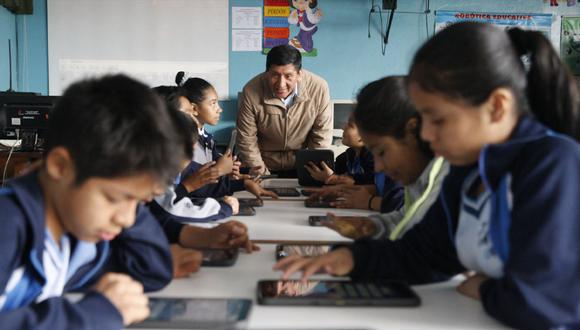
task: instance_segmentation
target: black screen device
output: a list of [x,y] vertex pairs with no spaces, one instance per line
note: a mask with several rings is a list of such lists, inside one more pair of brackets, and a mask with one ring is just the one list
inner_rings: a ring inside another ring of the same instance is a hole
[[228,299],[196,298],[149,298],[150,315],[147,319],[140,323],[130,325],[129,328],[153,329],[197,329],[201,330],[218,329],[237,329],[244,328],[244,325],[247,321],[252,304],[251,300],[247,299]]
[[263,200],[256,198],[240,198],[238,199],[240,206],[260,207],[261,207],[264,205]]
[[203,258],[202,261],[202,266],[219,267],[226,267],[234,265],[236,261],[239,254],[239,249],[208,249],[202,251]]
[[234,154],[234,149],[236,144],[237,134],[237,129],[234,127],[231,133],[230,140],[228,146],[226,150],[230,150],[232,155]]
[[305,200],[304,205],[309,208],[332,208],[334,207],[330,205],[331,201],[319,200]]
[[258,303],[264,305],[308,305],[331,306],[387,306],[408,307],[420,305],[420,299],[414,291],[406,284],[402,282],[392,281],[360,282],[333,280],[311,280],[304,283],[300,280],[262,280],[258,282],[257,295]]
[[312,191],[308,191],[308,190],[303,189],[302,188],[301,193],[303,196],[307,196],[307,197],[311,195],[312,195],[313,192]]
[[256,214],[256,213],[255,209],[251,206],[247,205],[241,205],[240,203],[238,215],[237,213],[236,215],[239,216],[252,216]]
[[295,255],[307,257],[312,257],[321,255],[325,254],[330,251],[330,245],[308,245],[290,244],[288,245],[284,244],[280,244],[276,246],[276,261],[289,256]]
[[308,222],[310,226],[322,226],[324,225],[320,222],[327,220],[327,216],[325,215],[321,215],[323,216],[309,216],[308,218]]
[[304,150],[298,150],[296,153],[296,167],[299,185],[304,186],[322,186],[324,182],[316,180],[312,177],[306,168],[305,165],[311,162],[320,167],[321,162],[325,162],[330,168],[334,170],[334,154],[332,150],[323,150],[325,149],[315,150],[306,149]]
[[284,187],[273,187],[269,188],[264,188],[271,191],[275,192],[279,197],[299,197],[300,195],[299,191],[298,190],[294,188]]

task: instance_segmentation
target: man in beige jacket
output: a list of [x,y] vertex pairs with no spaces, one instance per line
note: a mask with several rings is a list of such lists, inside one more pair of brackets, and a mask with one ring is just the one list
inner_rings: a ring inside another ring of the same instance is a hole
[[295,151],[302,149],[321,149],[328,148],[332,141],[333,115],[328,84],[324,79],[312,73],[302,69],[301,53],[291,45],[273,47],[267,56],[266,71],[256,76],[245,85],[238,101],[237,129],[238,133],[237,144],[240,156],[245,166],[261,169],[254,171],[263,174],[273,173],[283,177],[295,177]]

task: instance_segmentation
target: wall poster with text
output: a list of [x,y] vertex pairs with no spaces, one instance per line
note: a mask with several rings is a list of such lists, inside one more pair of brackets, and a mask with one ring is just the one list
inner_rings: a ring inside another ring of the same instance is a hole
[[560,55],[563,61],[567,64],[574,75],[580,75],[580,17],[572,17],[562,16],[562,24],[560,44]]

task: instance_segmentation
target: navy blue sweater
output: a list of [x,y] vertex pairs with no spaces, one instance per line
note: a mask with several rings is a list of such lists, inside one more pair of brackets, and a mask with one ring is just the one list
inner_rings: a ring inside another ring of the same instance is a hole
[[[65,283],[64,292],[79,291],[88,293],[78,302],[72,303],[63,297],[53,297],[37,303],[35,300],[41,293],[46,280],[42,262],[46,228],[43,192],[37,179],[37,172],[11,181],[9,188],[0,190],[0,219],[2,226],[0,234],[0,291],[2,298],[6,298],[0,312],[0,329],[123,329],[122,316],[106,297],[99,293],[89,291],[90,287],[104,273],[109,271],[126,273],[136,280],[142,283],[146,291],[159,290],[172,280],[172,265],[168,242],[163,234],[159,225],[146,208],[141,206],[137,209],[136,222],[132,227],[122,231],[118,237],[110,242],[102,241],[96,244],[96,256],[90,263],[80,267]],[[6,295],[8,281],[16,270],[23,270],[23,275],[10,295]],[[71,238],[71,246],[76,245],[76,240]]]
[[531,329],[544,329],[560,326],[580,329],[580,198],[580,145],[570,138],[556,135],[534,120],[525,117],[520,120],[509,141],[505,143],[487,146],[482,150],[478,164],[471,167],[452,167],[444,182],[439,198],[422,221],[398,241],[382,241],[360,240],[351,247],[355,263],[351,276],[355,278],[394,278],[416,283],[432,282],[465,271],[456,254],[455,240],[461,196],[461,186],[466,175],[476,166],[486,188],[492,195],[492,212],[488,236],[504,265],[503,277],[486,281],[479,287],[483,306],[488,314],[512,327]]

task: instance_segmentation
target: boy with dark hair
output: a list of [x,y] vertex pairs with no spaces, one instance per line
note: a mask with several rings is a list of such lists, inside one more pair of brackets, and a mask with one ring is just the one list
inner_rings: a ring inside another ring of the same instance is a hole
[[[145,291],[159,290],[172,279],[172,268],[168,242],[158,223],[140,202],[149,200],[171,180],[183,161],[191,157],[191,140],[188,128],[179,121],[177,111],[166,108],[161,100],[144,85],[123,75],[116,75],[77,83],[68,88],[58,103],[49,124],[47,147],[40,170],[11,181],[7,189],[0,190],[0,203],[2,227],[0,234],[0,249],[5,252],[0,257],[0,324],[9,329],[83,329],[87,328],[116,329],[144,319],[149,313]],[[68,291],[85,291],[85,296],[75,304],[61,296]]]

